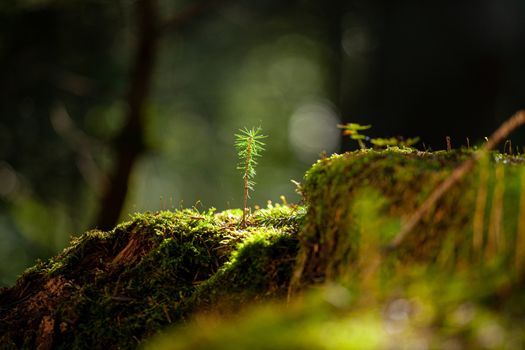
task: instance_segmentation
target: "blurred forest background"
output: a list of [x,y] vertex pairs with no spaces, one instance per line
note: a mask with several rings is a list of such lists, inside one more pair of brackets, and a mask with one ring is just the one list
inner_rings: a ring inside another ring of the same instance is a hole
[[[48,258],[66,246],[70,236],[94,227],[109,229],[132,212],[187,207],[227,209],[241,206],[241,178],[237,171],[233,134],[241,127],[261,126],[268,136],[267,149],[258,169],[256,190],[251,204],[265,205],[267,200],[279,201],[280,194],[292,202],[300,200],[289,179],[299,180],[321,152],[334,153],[353,146],[342,140],[336,125],[341,122],[372,124],[371,136],[420,136],[426,148],[443,149],[445,136],[451,136],[454,147],[480,140],[525,103],[525,2],[521,0],[422,1],[312,0],[115,0],[3,0],[0,5],[0,284],[8,285],[37,258]],[[523,145],[524,131],[513,136],[516,144]]]

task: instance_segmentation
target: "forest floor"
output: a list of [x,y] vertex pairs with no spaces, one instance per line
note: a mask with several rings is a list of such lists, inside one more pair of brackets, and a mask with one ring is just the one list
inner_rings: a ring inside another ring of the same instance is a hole
[[108,232],[92,230],[74,239],[62,253],[27,270],[13,287],[0,290],[0,344],[7,349],[131,349],[141,347],[149,349],[419,349],[437,348],[458,349],[483,348],[490,349],[521,348],[525,347],[525,294],[522,289],[525,275],[525,158],[488,152],[468,174],[437,200],[393,250],[391,243],[409,218],[440,183],[446,180],[455,168],[472,156],[472,150],[423,152],[407,148],[391,148],[387,150],[363,150],[321,159],[307,172],[299,190],[303,196],[302,204],[271,204],[250,214],[246,228],[241,223],[242,210],[200,212],[194,209],[137,214]]

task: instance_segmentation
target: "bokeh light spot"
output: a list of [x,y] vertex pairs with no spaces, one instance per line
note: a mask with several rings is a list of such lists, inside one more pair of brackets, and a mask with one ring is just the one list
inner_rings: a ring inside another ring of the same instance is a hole
[[292,148],[297,155],[299,159],[305,162],[312,162],[317,158],[321,152],[333,153],[339,149],[340,143],[340,132],[336,125],[341,121],[334,109],[329,102],[319,101],[310,101],[298,107],[291,117],[289,123],[289,138]]

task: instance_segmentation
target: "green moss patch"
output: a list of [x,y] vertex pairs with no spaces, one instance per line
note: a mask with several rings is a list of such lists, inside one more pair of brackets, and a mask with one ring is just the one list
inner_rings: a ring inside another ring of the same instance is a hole
[[[341,349],[394,348],[401,344],[416,348],[519,348],[525,346],[525,299],[522,292],[525,278],[525,170],[523,158],[489,153],[432,207],[396,250],[388,251],[384,249],[433,190],[460,164],[473,154],[469,151],[421,152],[406,148],[391,148],[383,151],[364,150],[320,159],[306,174],[302,188],[305,206],[270,205],[249,215],[246,228],[241,228],[242,210],[199,212],[195,210],[138,214],[109,232],[91,231],[74,240],[61,254],[26,271],[13,288],[0,290],[0,342],[5,348],[74,349],[108,348],[113,349],[136,348],[140,343],[151,349],[308,349],[312,348]],[[160,332],[165,334],[149,342],[150,337]]]
[[[70,247],[53,259],[39,263],[24,274],[13,288],[3,290],[0,294],[0,342],[7,348],[34,348],[93,349],[101,346],[118,349],[135,348],[142,339],[155,333],[167,325],[179,322],[187,317],[192,310],[205,311],[212,303],[225,302],[241,294],[244,301],[280,295],[287,288],[297,246],[297,235],[302,209],[285,206],[272,206],[254,213],[251,224],[245,231],[239,228],[241,212],[237,210],[216,214],[212,211],[201,213],[195,210],[137,214],[130,221],[120,225],[110,232],[91,231],[73,240]],[[216,288],[216,293],[202,292]]]
[[189,327],[179,327],[149,343],[147,349],[377,349],[404,348],[513,349],[525,346],[525,299],[523,295],[525,262],[523,258],[525,199],[524,193],[525,171],[522,158],[492,154],[482,160],[475,169],[438,201],[395,252],[383,250],[399,231],[405,219],[417,209],[433,189],[451,174],[453,169],[470,156],[471,152],[442,152],[430,153],[407,150],[390,149],[385,151],[360,151],[319,160],[307,173],[302,189],[308,208],[303,228],[299,234],[300,245],[294,268],[290,300],[256,307],[247,306],[240,314],[228,317],[213,315],[199,318]]
[[[360,151],[334,156],[320,160],[306,173],[303,191],[309,207],[304,228],[300,235],[301,245],[298,264],[295,269],[293,285],[300,289],[302,285],[325,280],[337,280],[345,276],[353,276],[360,270],[366,270],[368,265],[400,230],[402,224],[422,203],[436,187],[450,175],[453,169],[470,156],[471,152],[425,152],[401,150],[396,148],[383,151]],[[520,205],[520,194],[525,171],[522,158],[506,156],[496,154],[482,160],[462,181],[451,188],[433,207],[393,255],[401,263],[447,264],[453,268],[466,262],[496,260],[508,266],[514,265],[517,253],[516,243],[519,239]],[[525,216],[525,209],[520,213]]]
[[[264,349],[395,349],[399,348],[448,349],[521,349],[525,343],[523,312],[524,301],[515,298],[519,294],[520,286],[515,285],[514,293],[508,294],[508,287],[500,280],[496,282],[497,274],[485,274],[484,278],[492,278],[494,282],[486,284],[480,278],[473,284],[473,276],[466,274],[449,276],[429,274],[420,270],[412,273],[412,278],[404,277],[381,287],[385,296],[375,299],[365,295],[360,296],[356,289],[342,284],[327,284],[306,293],[303,298],[295,299],[290,303],[272,303],[254,307],[247,306],[243,313],[225,318],[214,315],[198,318],[191,326],[178,327],[149,341],[144,348],[148,350],[179,350],[198,349],[221,350]],[[494,306],[495,299],[499,299],[498,306]],[[505,301],[511,294],[515,297]]]

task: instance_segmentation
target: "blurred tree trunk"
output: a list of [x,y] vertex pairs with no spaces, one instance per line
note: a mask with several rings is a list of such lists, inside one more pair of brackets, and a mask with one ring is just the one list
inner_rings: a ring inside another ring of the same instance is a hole
[[109,185],[103,192],[95,227],[104,230],[112,229],[118,221],[127,195],[130,176],[134,165],[145,149],[144,136],[144,116],[146,104],[149,95],[152,78],[158,52],[158,44],[160,36],[171,29],[178,29],[191,23],[198,17],[215,7],[225,2],[225,0],[208,0],[192,3],[182,10],[162,22],[157,11],[157,0],[136,0],[135,7],[135,14],[138,28],[137,39],[137,45],[133,63],[130,71],[129,90],[126,99],[128,109],[126,123],[115,141],[116,158],[114,168],[110,176]]
[[138,28],[137,39],[137,46],[130,72],[129,89],[126,98],[128,108],[127,112],[126,123],[115,141],[116,159],[108,187],[104,190],[99,212],[96,221],[96,227],[103,230],[111,229],[118,221],[128,190],[129,179],[134,165],[145,148],[144,141],[144,116],[146,104],[148,98],[157,52],[159,34],[157,26],[157,5],[156,0],[137,0],[135,4],[135,14]]

